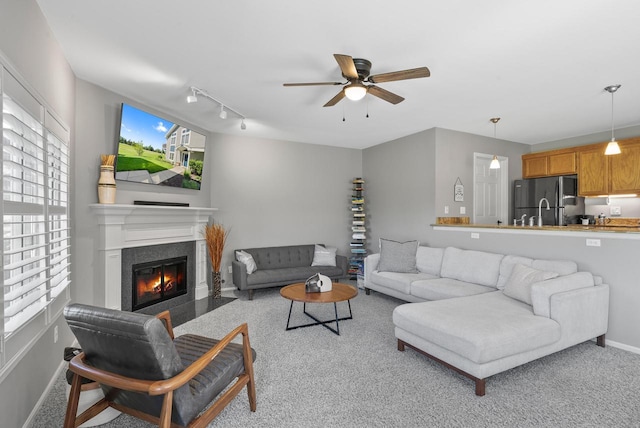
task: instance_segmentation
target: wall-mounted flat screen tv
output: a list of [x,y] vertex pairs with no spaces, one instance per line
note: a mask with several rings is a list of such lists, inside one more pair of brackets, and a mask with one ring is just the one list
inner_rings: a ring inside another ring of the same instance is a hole
[[205,147],[206,137],[186,127],[123,103],[122,103],[115,176],[117,180],[199,190],[201,186],[205,154]]

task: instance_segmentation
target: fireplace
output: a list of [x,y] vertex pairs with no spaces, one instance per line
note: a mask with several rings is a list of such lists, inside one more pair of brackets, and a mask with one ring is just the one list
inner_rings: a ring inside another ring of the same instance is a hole
[[121,309],[127,311],[134,311],[154,315],[160,312],[195,300],[195,279],[197,275],[195,263],[196,246],[194,241],[129,248],[122,249],[121,280]]
[[187,293],[187,257],[179,257],[132,265],[132,309],[133,311],[171,299]]

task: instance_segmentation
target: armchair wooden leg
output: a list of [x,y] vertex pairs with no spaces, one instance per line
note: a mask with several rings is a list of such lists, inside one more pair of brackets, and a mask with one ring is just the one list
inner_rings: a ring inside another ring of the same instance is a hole
[[69,395],[67,409],[64,422],[64,428],[75,428],[75,423],[81,389],[81,385],[82,379],[78,374],[74,374],[72,381],[70,393]]
[[596,344],[599,346],[604,348],[605,346],[605,334],[602,335],[597,337],[596,340]]
[[249,380],[247,384],[247,390],[250,407],[251,412],[255,412],[257,406],[256,397],[256,391],[254,378],[253,361],[248,332],[248,328],[247,326],[245,332],[243,332],[243,353],[245,372],[248,376]]
[[173,390],[166,393],[164,398],[160,416],[159,427],[162,428],[170,428],[171,426],[172,409],[173,399]]

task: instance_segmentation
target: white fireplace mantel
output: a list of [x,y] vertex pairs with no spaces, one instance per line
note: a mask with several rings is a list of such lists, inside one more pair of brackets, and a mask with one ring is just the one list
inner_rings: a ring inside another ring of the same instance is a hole
[[204,225],[208,223],[211,215],[218,209],[214,208],[143,205],[106,204],[91,204],[90,208],[97,220],[98,226],[98,256],[99,268],[97,274],[97,280],[104,285],[104,306],[110,308],[121,309],[121,283],[122,249],[179,242],[196,241],[196,280],[195,299],[208,297],[206,246],[203,233]]

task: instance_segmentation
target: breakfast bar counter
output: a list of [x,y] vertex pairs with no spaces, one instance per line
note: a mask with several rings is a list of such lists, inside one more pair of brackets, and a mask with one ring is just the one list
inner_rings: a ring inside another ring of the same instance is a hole
[[536,226],[523,226],[487,224],[431,224],[434,230],[468,231],[477,233],[481,231],[491,233],[528,234],[550,235],[557,236],[593,237],[594,235],[611,238],[628,239],[640,239],[640,226],[617,226],[607,225],[603,226],[595,225],[581,225],[575,224],[564,226],[554,226],[550,225]]

